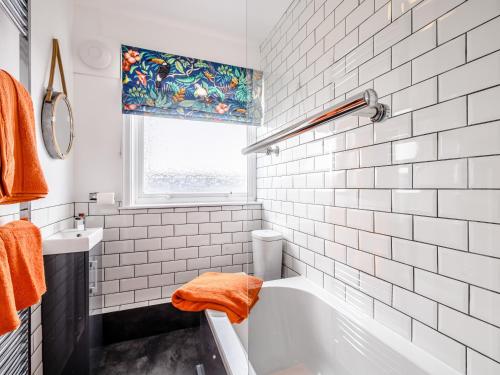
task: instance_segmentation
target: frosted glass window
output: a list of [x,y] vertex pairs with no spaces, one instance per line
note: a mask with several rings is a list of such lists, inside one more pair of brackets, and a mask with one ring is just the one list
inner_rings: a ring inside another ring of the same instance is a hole
[[185,194],[202,195],[218,194],[245,195],[247,190],[247,158],[241,154],[241,149],[247,145],[247,126],[173,119],[156,117],[143,117],[143,128],[142,193],[146,195],[169,194],[181,195]]

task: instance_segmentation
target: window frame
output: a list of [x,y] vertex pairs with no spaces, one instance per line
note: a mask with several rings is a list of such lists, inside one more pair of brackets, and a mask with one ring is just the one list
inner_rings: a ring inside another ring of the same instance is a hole
[[[123,115],[123,198],[125,207],[165,207],[171,206],[228,204],[247,203],[251,203],[256,201],[256,158],[255,154],[247,156],[247,193],[230,194],[226,193],[183,193],[161,194],[146,194],[143,192],[144,138],[144,116],[136,115]],[[250,126],[246,126],[247,131],[247,143],[251,142],[256,136],[256,127]],[[246,125],[233,125],[236,126],[244,126]]]

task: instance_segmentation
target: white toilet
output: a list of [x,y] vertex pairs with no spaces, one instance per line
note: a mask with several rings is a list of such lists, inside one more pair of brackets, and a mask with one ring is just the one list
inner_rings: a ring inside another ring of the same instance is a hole
[[279,279],[281,278],[282,258],[282,234],[272,230],[256,230],[252,232],[252,243],[254,270],[254,275],[264,280],[265,281]]

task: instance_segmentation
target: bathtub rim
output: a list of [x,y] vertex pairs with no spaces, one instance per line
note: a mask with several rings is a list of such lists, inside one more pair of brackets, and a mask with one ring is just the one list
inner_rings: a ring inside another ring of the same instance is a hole
[[[373,318],[363,313],[328,291],[302,276],[298,276],[264,282],[263,288],[284,288],[298,290],[310,294],[324,302],[331,308],[336,310],[342,315],[363,327],[369,333],[380,339],[383,343],[403,356],[409,361],[415,364],[430,375],[464,375],[423,349],[417,346],[411,341],[401,336]],[[256,375],[247,353],[237,334],[225,313],[206,309],[206,315],[228,375]],[[243,357],[246,362],[244,367],[240,361]]]
[[218,311],[207,309],[205,313],[207,320],[218,349],[221,358],[227,373],[227,375],[256,375],[256,373],[248,358],[248,354],[239,337],[233,327],[226,314]]

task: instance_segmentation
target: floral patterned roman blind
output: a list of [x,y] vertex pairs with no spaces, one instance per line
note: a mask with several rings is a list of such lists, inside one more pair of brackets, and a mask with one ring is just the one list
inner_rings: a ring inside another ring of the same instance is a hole
[[129,114],[149,115],[197,120],[226,122],[260,126],[262,119],[262,72],[251,69],[160,52],[122,45],[122,113]]

